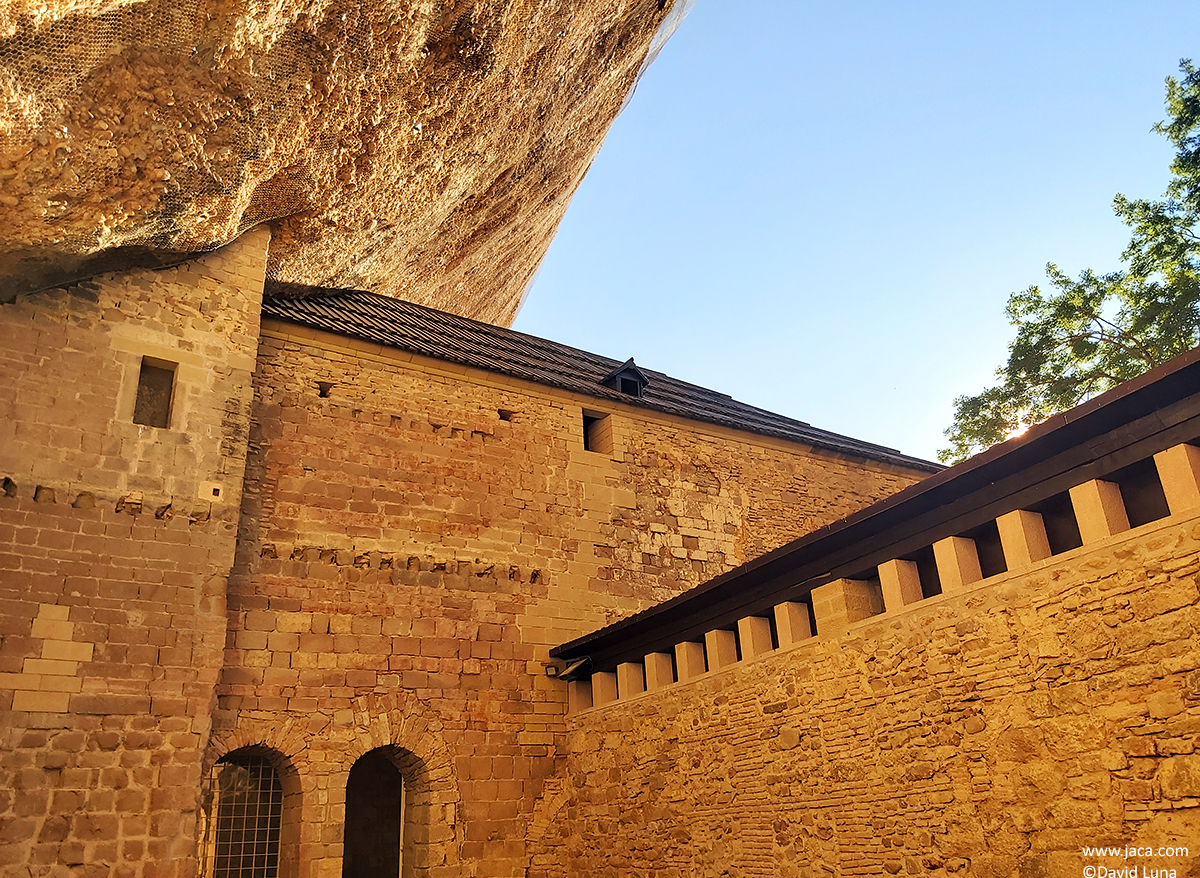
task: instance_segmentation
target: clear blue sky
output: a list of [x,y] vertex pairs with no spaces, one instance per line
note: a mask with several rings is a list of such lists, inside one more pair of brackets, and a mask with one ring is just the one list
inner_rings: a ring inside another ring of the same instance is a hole
[[1150,126],[1164,117],[1164,80],[1185,56],[1200,61],[1200,2],[883,2],[807,3],[796,0],[700,0],[646,74],[582,183],[513,328],[658,370],[822,427],[931,459],[943,445],[954,397],[982,390],[1004,358],[1011,330],[1002,311],[1009,293],[1042,281],[1050,260],[1068,272],[1115,270],[1129,234],[1110,211],[1113,195],[1158,196],[1167,182],[1171,148]]

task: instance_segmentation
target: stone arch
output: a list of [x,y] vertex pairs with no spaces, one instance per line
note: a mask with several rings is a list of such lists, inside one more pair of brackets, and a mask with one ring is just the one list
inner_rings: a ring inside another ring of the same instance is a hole
[[344,790],[352,768],[359,759],[371,753],[384,754],[404,778],[407,807],[402,878],[421,878],[437,867],[459,865],[463,831],[460,820],[460,796],[452,754],[443,737],[443,724],[435,712],[417,698],[404,692],[368,694],[355,700],[352,707],[354,740],[345,750],[339,773]]
[[205,878],[212,875],[217,834],[217,820],[218,806],[215,793],[217,770],[222,762],[238,756],[266,763],[274,772],[281,795],[279,802],[278,861],[276,875],[280,878],[296,878],[299,874],[299,854],[302,805],[301,776],[292,759],[278,749],[259,741],[227,747],[210,748],[205,758],[197,839],[199,874]]
[[239,718],[235,727],[220,729],[214,729],[205,752],[204,766],[206,770],[227,754],[239,749],[254,747],[261,747],[276,754],[282,760],[297,770],[304,759],[308,734],[304,724],[285,714],[271,720]]
[[565,764],[558,773],[545,779],[541,794],[536,801],[528,826],[526,840],[530,862],[554,863],[556,868],[545,870],[545,875],[569,875],[569,853],[564,834],[564,820],[571,806],[576,803],[574,785],[568,783],[570,767]]
[[345,815],[345,789],[352,765],[368,751],[387,747],[394,763],[405,773],[415,797],[409,814],[417,847],[409,858],[413,868],[404,872],[405,878],[422,878],[438,867],[459,866],[464,835],[461,819],[460,797],[453,756],[443,737],[443,724],[436,711],[411,694],[399,691],[362,695],[336,707],[305,714],[271,713],[260,716],[238,716],[231,726],[214,730],[203,762],[205,777],[219,758],[242,747],[262,747],[278,755],[281,774],[288,771],[284,800],[296,806],[284,811],[288,829],[297,834],[288,852],[295,851],[295,860],[282,861],[278,878],[301,878],[321,874],[340,874]]

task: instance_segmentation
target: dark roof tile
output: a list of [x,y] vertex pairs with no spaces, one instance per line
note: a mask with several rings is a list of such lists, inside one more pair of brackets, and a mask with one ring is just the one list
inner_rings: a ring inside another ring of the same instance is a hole
[[623,366],[622,362],[533,336],[386,296],[355,290],[330,290],[273,283],[263,303],[263,315],[443,360],[483,369],[577,393],[737,429],[812,445],[823,449],[930,472],[941,470],[938,465],[902,454],[895,450],[816,428],[809,424],[736,401],[732,397],[638,366],[648,380],[642,396],[635,398],[600,383]]

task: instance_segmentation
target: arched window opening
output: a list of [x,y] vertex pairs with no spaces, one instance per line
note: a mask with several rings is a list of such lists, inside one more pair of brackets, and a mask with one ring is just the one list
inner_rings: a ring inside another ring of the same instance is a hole
[[229,753],[215,764],[209,776],[205,793],[205,825],[203,831],[203,872],[211,878],[277,878],[279,871],[280,835],[283,806],[283,790],[278,773],[264,754],[251,748]]
[[397,878],[401,873],[405,810],[405,787],[403,774],[384,747],[369,752],[358,759],[351,768],[346,789],[346,811],[342,878]]

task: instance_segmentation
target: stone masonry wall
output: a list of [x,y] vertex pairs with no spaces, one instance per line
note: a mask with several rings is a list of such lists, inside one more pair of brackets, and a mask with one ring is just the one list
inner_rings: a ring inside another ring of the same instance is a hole
[[[409,778],[421,787],[426,816],[407,829],[419,842],[405,857],[416,875],[524,876],[526,824],[564,733],[565,685],[544,675],[549,648],[725,571],[751,556],[914,482],[919,475],[593,400],[270,321],[264,327],[256,383],[256,405],[239,553],[229,592],[229,640],[209,763],[239,746],[264,745],[297,781],[299,834],[282,856],[300,875],[340,875],[346,778],[356,758],[374,747],[394,745],[414,757]],[[584,450],[583,409],[609,414],[611,451]]]
[[[1195,876],[1200,873],[1200,606],[1200,520],[1194,512],[1165,519],[956,591],[853,624],[844,635],[819,637],[698,678],[570,716],[562,770],[548,781],[530,831],[533,876],[782,876],[908,875],[1045,878],[1079,875]],[[1139,848],[1131,858],[1082,853],[1091,846]]]
[[[74,287],[46,291],[0,306],[0,725],[0,874],[169,876],[192,874],[201,756],[209,735],[213,691],[223,654],[225,582],[233,559],[268,234],[264,229],[224,249],[171,270],[106,276]],[[165,430],[131,422],[142,356],[177,364],[171,418]]]
[[[801,446],[585,398],[269,320],[260,351],[254,437],[244,530],[245,566],[264,554],[285,558],[306,550],[430,555],[435,562],[459,560],[543,568],[561,595],[562,621],[551,623],[547,642],[558,643],[688,588],[907,486],[926,475],[862,460],[846,459]],[[612,449],[598,453],[583,448],[583,410],[611,413]]]

